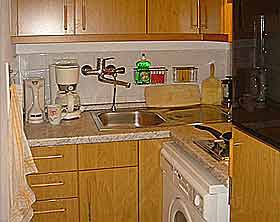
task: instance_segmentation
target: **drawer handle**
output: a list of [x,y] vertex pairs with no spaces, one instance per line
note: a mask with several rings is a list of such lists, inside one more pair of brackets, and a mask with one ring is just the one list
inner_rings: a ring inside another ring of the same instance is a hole
[[49,159],[54,159],[63,158],[64,157],[61,153],[60,155],[56,155],[44,156],[35,157],[32,159],[36,160]]
[[66,211],[66,209],[62,208],[60,209],[49,210],[41,211],[35,211],[32,213],[37,214],[42,214],[57,213],[62,213]]
[[57,186],[65,185],[64,184],[64,182],[57,182],[55,183],[51,183],[39,184],[35,184],[31,185],[32,188],[41,187]]

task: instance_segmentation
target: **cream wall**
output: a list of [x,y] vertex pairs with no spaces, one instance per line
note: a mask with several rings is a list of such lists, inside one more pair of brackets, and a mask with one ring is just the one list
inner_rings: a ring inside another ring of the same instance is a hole
[[[133,69],[137,60],[141,57],[141,53],[145,52],[148,58],[152,63],[153,66],[165,66],[168,70],[167,79],[167,83],[173,83],[173,66],[185,66],[193,65],[199,67],[198,78],[198,83],[209,76],[209,62],[215,61],[216,67],[216,76],[221,79],[226,75],[231,74],[230,65],[231,67],[230,46],[228,43],[214,42],[190,42],[136,42],[114,43],[89,43],[65,44],[26,45],[17,45],[17,57],[20,71],[22,78],[39,75],[45,77],[46,81],[46,89],[47,101],[49,101],[50,95],[50,90],[56,91],[56,83],[48,79],[55,79],[54,77],[50,78],[49,65],[60,59],[75,59],[80,65],[87,64],[95,65],[97,57],[115,57],[115,61],[111,62],[117,66],[125,66],[126,70],[126,75],[119,75],[119,79],[125,80],[134,83],[134,74]],[[112,85],[102,83],[97,81],[97,76],[81,76],[80,80],[79,89],[82,104],[102,104],[111,103],[112,97]],[[131,88],[127,89],[122,87],[118,87],[117,96],[117,102],[144,102],[144,86],[132,84]]]

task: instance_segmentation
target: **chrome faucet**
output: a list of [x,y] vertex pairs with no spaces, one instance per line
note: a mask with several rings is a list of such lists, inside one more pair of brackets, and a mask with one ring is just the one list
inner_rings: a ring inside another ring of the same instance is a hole
[[[122,86],[128,88],[132,85],[129,82],[117,80],[117,75],[120,74],[125,74],[125,67],[120,67],[116,68],[114,65],[110,65],[106,66],[106,61],[114,59],[113,57],[108,57],[110,58],[97,58],[97,62],[96,67],[94,70],[90,65],[83,65],[81,69],[81,73],[86,76],[91,75],[97,75],[100,82],[111,84],[114,86],[113,90],[113,94],[112,105],[111,109],[114,113],[116,110],[116,93],[117,85]],[[110,76],[113,78],[109,78],[105,76]]]

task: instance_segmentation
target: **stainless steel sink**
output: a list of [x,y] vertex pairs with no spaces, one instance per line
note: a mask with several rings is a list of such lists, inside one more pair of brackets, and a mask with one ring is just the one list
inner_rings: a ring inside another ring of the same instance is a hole
[[165,122],[165,120],[162,116],[157,113],[149,111],[141,110],[137,110],[139,111],[130,111],[108,112],[91,112],[93,118],[99,130],[114,129],[136,128],[148,127],[155,126],[159,125]]

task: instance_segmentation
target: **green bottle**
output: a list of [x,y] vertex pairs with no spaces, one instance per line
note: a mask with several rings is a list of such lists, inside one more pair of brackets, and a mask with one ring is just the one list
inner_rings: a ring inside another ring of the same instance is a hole
[[150,70],[151,62],[147,60],[145,55],[143,52],[142,57],[139,61],[136,62],[136,74],[135,78],[136,84],[149,84],[150,82]]

